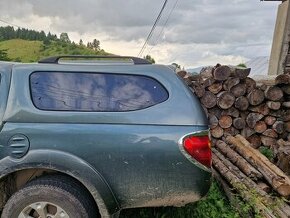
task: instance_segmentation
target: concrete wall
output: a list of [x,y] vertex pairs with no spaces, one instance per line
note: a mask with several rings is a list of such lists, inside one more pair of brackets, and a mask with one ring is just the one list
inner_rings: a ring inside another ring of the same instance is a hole
[[284,73],[285,63],[286,57],[288,52],[290,35],[290,12],[289,1],[284,1],[283,3],[279,5],[276,22],[274,35],[273,39],[272,48],[270,59],[269,68],[268,74],[271,75],[283,74]]

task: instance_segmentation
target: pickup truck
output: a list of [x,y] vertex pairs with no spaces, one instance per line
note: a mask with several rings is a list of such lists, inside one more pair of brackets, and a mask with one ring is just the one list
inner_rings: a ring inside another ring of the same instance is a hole
[[[143,59],[132,57],[59,56],[44,59],[36,63],[27,64],[0,62],[0,128],[0,208],[2,218],[69,218],[118,217],[121,210],[127,208],[169,206],[181,206],[198,200],[207,194],[211,183],[211,153],[207,119],[199,102],[175,72],[168,66],[151,64]],[[99,61],[105,58],[105,62]]]

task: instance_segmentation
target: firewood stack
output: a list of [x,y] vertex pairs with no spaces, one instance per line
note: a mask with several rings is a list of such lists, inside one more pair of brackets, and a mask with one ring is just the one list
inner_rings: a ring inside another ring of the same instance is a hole
[[192,75],[188,76],[183,73],[179,73],[200,100],[208,115],[213,142],[219,139],[225,139],[226,136],[240,134],[246,138],[251,143],[253,147],[258,148],[261,146],[272,147],[276,147],[278,139],[290,140],[290,75],[285,74],[277,76],[274,86],[267,86],[264,84],[258,84],[252,79],[247,76],[250,74],[250,68],[233,67],[227,66],[222,66],[218,64],[217,66],[204,68],[199,75]]
[[[212,140],[213,152],[213,170],[215,176],[223,186],[226,193],[231,200],[233,191],[241,196],[244,201],[251,202],[253,208],[263,217],[290,217],[290,207],[288,203],[282,200],[285,198],[290,199],[290,180],[288,176],[290,175],[290,74],[278,75],[275,80],[275,85],[268,85],[257,82],[248,77],[251,69],[236,67],[218,65],[214,67],[208,67],[203,69],[199,75],[189,75],[183,71],[178,73],[184,80],[199,99],[208,116]],[[275,155],[275,160],[271,162],[256,149],[262,146],[272,149]]]

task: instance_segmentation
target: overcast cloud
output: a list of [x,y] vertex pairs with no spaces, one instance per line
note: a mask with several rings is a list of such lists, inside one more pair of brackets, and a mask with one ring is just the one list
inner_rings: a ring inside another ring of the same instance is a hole
[[[278,2],[262,2],[255,0],[179,0],[162,34],[160,32],[176,0],[169,0],[162,17],[144,54],[150,54],[160,63],[169,63],[176,62],[186,67],[191,67],[210,64],[214,64],[218,62],[225,64],[237,64],[258,56],[269,56],[277,11]],[[101,47],[109,52],[122,55],[137,55],[161,8],[163,1],[145,0],[128,0],[124,1],[118,0],[45,0],[0,0],[0,18],[23,27],[39,30],[50,31],[59,35],[62,32],[68,32],[71,39],[78,42],[81,37],[84,41],[92,41],[95,37],[101,41]]]

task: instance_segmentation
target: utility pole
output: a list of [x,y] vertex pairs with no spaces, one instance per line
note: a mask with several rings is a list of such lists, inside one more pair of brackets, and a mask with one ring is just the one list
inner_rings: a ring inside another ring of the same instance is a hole
[[[273,38],[272,47],[270,58],[269,68],[268,75],[276,75],[290,72],[290,51],[289,47],[290,43],[290,13],[289,0],[284,0],[282,1],[280,0],[281,4],[279,5],[278,10],[276,21],[275,29]],[[266,1],[279,1],[277,0],[263,0]]]

